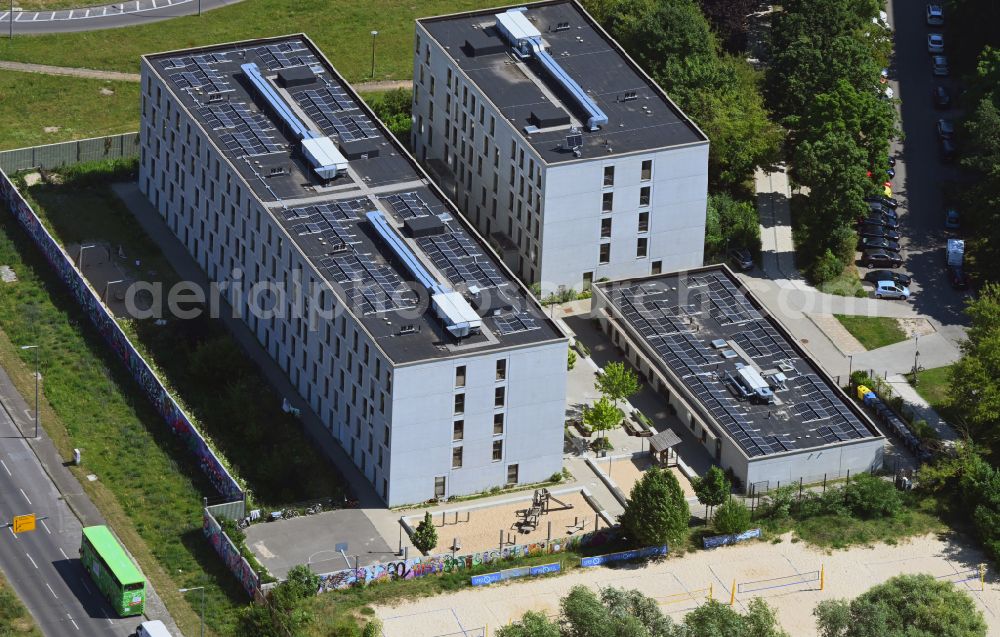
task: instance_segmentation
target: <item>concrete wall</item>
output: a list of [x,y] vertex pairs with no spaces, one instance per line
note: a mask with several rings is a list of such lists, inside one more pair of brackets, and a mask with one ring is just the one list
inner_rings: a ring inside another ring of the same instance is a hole
[[785,485],[798,482],[801,477],[804,483],[814,483],[846,476],[848,471],[853,474],[881,469],[883,461],[885,440],[881,438],[875,438],[823,448],[806,450],[799,452],[750,460],[745,484],[763,483],[769,488],[775,488],[778,483]]
[[[390,506],[419,502],[434,497],[435,476],[446,476],[446,496],[470,494],[506,484],[508,466],[518,464],[518,483],[530,483],[544,480],[562,468],[562,444],[565,415],[566,345],[565,341],[542,346],[487,353],[397,368],[393,396],[391,453],[393,461],[388,500]],[[466,386],[462,389],[455,388],[455,367],[466,365]],[[507,359],[507,377],[505,381],[495,381],[497,359]],[[460,416],[454,413],[455,393],[465,393],[465,410]],[[494,408],[495,389],[506,387],[505,407]],[[504,429],[501,435],[493,434],[494,414],[504,414]],[[464,419],[464,437],[459,441],[453,439],[454,421]],[[462,468],[452,468],[452,451],[460,445],[462,449]],[[497,462],[492,459],[493,442],[503,442],[503,458]]]

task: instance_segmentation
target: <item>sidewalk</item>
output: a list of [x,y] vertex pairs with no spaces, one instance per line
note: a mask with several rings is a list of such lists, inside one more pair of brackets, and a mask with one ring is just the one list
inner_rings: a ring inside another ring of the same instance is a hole
[[893,389],[904,401],[909,409],[913,411],[915,419],[920,419],[924,420],[935,429],[942,440],[953,443],[959,439],[955,430],[934,411],[929,404],[906,379],[903,375],[893,374],[886,379]]

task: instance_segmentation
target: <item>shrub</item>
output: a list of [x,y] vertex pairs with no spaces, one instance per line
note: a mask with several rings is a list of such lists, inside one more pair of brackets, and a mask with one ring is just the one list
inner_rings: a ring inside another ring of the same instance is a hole
[[690,511],[682,489],[672,472],[653,467],[645,472],[643,476],[633,487],[624,512],[619,519],[621,526],[632,543],[639,546],[659,545],[669,542],[676,543],[682,540],[686,535],[690,518]]
[[433,523],[431,514],[428,510],[425,514],[424,518],[418,525],[413,534],[412,538],[414,546],[419,550],[424,553],[431,551],[438,544],[438,538],[436,529]]
[[368,621],[362,633],[362,637],[381,637],[382,633],[382,622],[377,618],[373,618]]
[[832,280],[841,274],[844,270],[844,266],[840,259],[837,258],[830,249],[827,249],[814,263],[811,270],[811,278],[814,284],[820,284]]
[[571,349],[567,349],[567,369],[570,370],[574,369],[577,360],[577,356],[576,352]]
[[740,533],[748,529],[751,523],[751,513],[747,506],[737,500],[728,500],[719,506],[714,513],[713,526],[718,533],[723,534],[733,534]]
[[860,474],[844,488],[845,505],[855,515],[862,518],[892,517],[901,509],[902,503],[899,493],[891,482],[876,477],[869,474]]

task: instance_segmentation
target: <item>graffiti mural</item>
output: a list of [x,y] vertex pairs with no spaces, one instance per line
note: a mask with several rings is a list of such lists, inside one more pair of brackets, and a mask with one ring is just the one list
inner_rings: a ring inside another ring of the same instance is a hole
[[705,549],[710,549],[733,544],[750,539],[761,537],[761,528],[754,528],[738,534],[703,537],[703,545]]
[[356,585],[367,585],[399,579],[411,579],[436,574],[458,572],[476,567],[497,563],[516,558],[560,553],[566,550],[602,546],[615,538],[616,529],[603,529],[588,534],[507,547],[502,550],[496,549],[465,555],[454,556],[449,554],[417,557],[412,559],[373,564],[355,569],[347,569],[321,575],[319,593],[347,588]]
[[208,511],[203,510],[203,533],[231,572],[235,575],[241,585],[251,598],[256,598],[256,594],[260,587],[260,577],[251,567],[245,558],[241,556],[239,551],[230,539],[223,531],[221,526]]
[[133,346],[125,334],[55,239],[46,230],[37,216],[6,175],[0,170],[0,198],[41,251],[49,265],[90,319],[116,356],[123,362],[144,393],[173,432],[185,442],[185,446],[194,454],[202,471],[206,474],[219,495],[230,500],[243,499],[243,492],[166,389],[159,381],[150,367]]

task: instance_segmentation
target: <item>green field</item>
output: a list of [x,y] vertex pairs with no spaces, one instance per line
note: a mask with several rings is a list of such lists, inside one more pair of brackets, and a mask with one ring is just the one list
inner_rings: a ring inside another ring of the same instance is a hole
[[31,616],[4,576],[0,573],[0,636],[9,637],[23,636],[28,637],[41,637],[42,633],[37,628]]
[[[106,81],[10,71],[0,71],[0,143],[0,149],[18,148],[119,133],[137,130],[139,118],[139,85],[135,83]],[[101,89],[113,91],[110,95],[102,94]]]
[[897,319],[889,317],[879,317],[857,316],[834,314],[838,320],[868,351],[906,340],[906,334],[899,326]]
[[950,389],[952,365],[920,371],[917,376],[916,390],[931,406],[941,417],[954,423],[957,416],[954,412],[951,400]]
[[304,32],[311,37],[341,73],[352,82],[371,79],[371,30],[377,30],[375,79],[404,79],[412,76],[415,19],[504,4],[503,0],[378,0],[363,2],[352,0],[245,0],[237,4],[205,13],[142,26],[82,33],[24,36],[0,42],[0,59],[67,66],[139,72],[139,56],[145,54],[234,41]]

